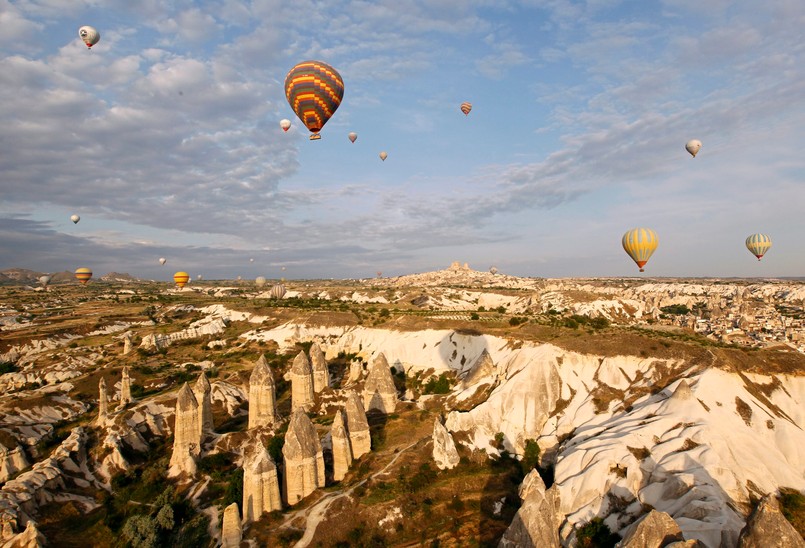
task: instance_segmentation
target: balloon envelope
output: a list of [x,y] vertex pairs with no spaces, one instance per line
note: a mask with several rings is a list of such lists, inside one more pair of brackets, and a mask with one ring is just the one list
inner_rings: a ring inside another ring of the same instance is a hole
[[624,249],[627,253],[635,262],[638,266],[642,273],[645,265],[657,247],[658,243],[658,239],[656,234],[653,230],[645,228],[636,228],[626,232],[622,238],[622,244]]
[[472,109],[472,104],[468,102],[463,102],[460,106],[461,111],[465,114],[465,116],[469,114]]
[[84,267],[76,269],[74,274],[76,279],[82,284],[86,284],[91,278],[93,273],[92,273],[91,269]]
[[285,79],[285,89],[286,97],[293,111],[312,134],[310,140],[321,138],[318,134],[340,105],[344,92],[344,83],[339,73],[331,66],[323,62],[310,60],[299,63],[290,70]]
[[772,245],[771,239],[768,235],[757,233],[749,236],[746,240],[746,248],[760,261],[762,258]]
[[388,154],[384,151],[380,153],[379,156],[382,161],[386,161],[385,160],[388,156]]
[[282,119],[280,122],[280,127],[284,130],[286,133],[291,126],[291,121],[287,119]]
[[47,275],[43,275],[38,279],[41,284],[46,287],[50,281],[51,280],[51,276]]
[[498,271],[498,270],[495,266],[491,266],[489,270],[491,274],[495,275]]
[[188,282],[190,278],[189,274],[183,271],[179,271],[174,274],[173,279],[175,283],[179,288],[183,288]]
[[159,262],[162,266],[163,265],[166,263],[166,258],[162,257],[163,258],[159,258]]
[[702,142],[696,139],[694,139],[687,142],[684,148],[695,158],[697,153],[698,153],[702,146]]
[[78,32],[79,36],[89,48],[98,43],[100,36],[99,32],[94,27],[86,25],[81,27]]
[[272,298],[278,299],[282,299],[286,292],[286,288],[281,284],[275,284],[271,289],[271,294]]
[[350,132],[348,135],[349,140],[353,143],[356,141],[357,137],[357,133],[353,132]]
[[255,284],[259,287],[263,287],[266,283],[266,278],[262,276],[258,276],[255,280]]
[[76,214],[72,214],[74,215],[71,215],[70,220],[75,224],[77,224],[80,220],[80,216]]

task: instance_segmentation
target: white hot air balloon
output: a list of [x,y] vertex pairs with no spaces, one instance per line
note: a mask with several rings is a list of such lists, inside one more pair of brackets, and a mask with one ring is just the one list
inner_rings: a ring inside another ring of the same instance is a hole
[[202,280],[202,275],[200,274],[197,275],[197,280]]
[[691,155],[695,158],[700,149],[701,149],[702,145],[701,141],[696,139],[692,139],[686,143],[685,148]]
[[287,132],[291,126],[291,121],[287,119],[282,119],[280,122],[280,126],[283,130],[283,131]]
[[382,161],[385,161],[388,156],[387,152],[384,151],[380,153],[379,156]]
[[48,285],[51,280],[51,276],[49,275],[43,275],[38,279],[44,288],[47,288]]
[[263,287],[266,283],[266,278],[262,276],[258,276],[255,280],[255,283],[257,287]]
[[286,288],[281,284],[275,284],[271,289],[271,297],[275,299],[282,299],[286,292]]
[[76,214],[72,214],[74,215],[71,215],[70,220],[75,224],[77,224],[80,220],[80,216]]
[[353,132],[350,132],[348,135],[348,139],[353,143],[356,141],[357,137],[357,133]]
[[89,49],[94,45],[97,44],[100,38],[100,34],[97,29],[91,26],[86,25],[81,27],[78,32],[79,36]]
[[250,258],[250,262],[253,263],[254,261],[254,259],[252,258]]
[[494,275],[498,272],[498,270],[495,266],[491,266],[489,270],[490,273]]
[[166,264],[166,258],[162,257],[158,259],[161,266],[162,265]]

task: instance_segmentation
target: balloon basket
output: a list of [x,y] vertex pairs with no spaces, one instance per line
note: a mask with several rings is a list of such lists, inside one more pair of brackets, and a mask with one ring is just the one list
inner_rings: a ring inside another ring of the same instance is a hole
[[321,138],[320,134],[319,133],[315,133],[311,135],[309,139],[312,140],[320,140]]

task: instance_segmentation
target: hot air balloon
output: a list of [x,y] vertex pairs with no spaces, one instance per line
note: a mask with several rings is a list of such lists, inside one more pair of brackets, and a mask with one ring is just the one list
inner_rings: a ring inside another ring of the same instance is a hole
[[255,283],[257,287],[263,287],[266,283],[266,278],[262,276],[258,276],[255,280]]
[[468,102],[464,102],[460,104],[460,109],[465,115],[465,116],[469,114],[472,109],[472,104]]
[[385,160],[388,156],[388,154],[384,151],[380,153],[379,156],[382,161],[386,161]]
[[180,289],[184,287],[188,282],[190,278],[189,274],[183,271],[179,271],[174,274],[173,279],[175,283]]
[[382,278],[382,271],[378,271],[376,272],[377,278]]
[[291,107],[298,117],[311,132],[310,140],[320,139],[319,133],[323,127],[340,105],[344,92],[344,83],[339,73],[331,66],[323,62],[310,60],[299,63],[290,70],[285,79],[285,89],[286,97]]
[[658,239],[656,234],[653,230],[645,228],[636,228],[626,232],[622,238],[622,244],[624,249],[627,253],[637,264],[640,272],[644,272],[644,266],[657,248],[658,243]]
[[277,299],[282,299],[286,292],[286,288],[281,284],[275,284],[271,289],[270,293],[272,298]]
[[348,135],[348,139],[353,143],[356,141],[357,137],[357,133],[353,132],[350,132]]
[[253,263],[254,262],[254,258],[250,258],[250,262]]
[[291,121],[287,119],[282,119],[280,122],[280,127],[284,130],[286,133],[291,126]]
[[51,280],[51,276],[49,275],[44,275],[40,277],[39,277],[38,281],[39,281],[45,289],[48,285]]
[[197,280],[202,280],[202,276],[201,274],[197,274]]
[[72,214],[74,215],[71,215],[70,220],[75,224],[77,224],[80,220],[80,216],[76,214]]
[[281,268],[282,271],[285,271],[286,269],[285,265],[284,267],[283,265]]
[[159,261],[160,265],[164,265],[166,262],[166,258],[162,257],[158,259],[160,260]]
[[697,140],[698,139],[694,139],[687,142],[684,148],[695,158],[700,149],[701,149],[702,145],[701,141]]
[[91,269],[84,267],[76,269],[74,274],[76,279],[82,284],[86,284],[92,277],[92,273]]
[[81,26],[78,32],[79,36],[89,48],[98,43],[100,36],[99,32],[93,26]]
[[493,267],[490,267],[489,272],[494,275],[498,272],[498,270],[495,266],[491,266]]
[[746,240],[746,247],[751,253],[757,257],[758,261],[760,261],[764,255],[770,248],[772,245],[771,239],[768,235],[757,233],[749,236]]

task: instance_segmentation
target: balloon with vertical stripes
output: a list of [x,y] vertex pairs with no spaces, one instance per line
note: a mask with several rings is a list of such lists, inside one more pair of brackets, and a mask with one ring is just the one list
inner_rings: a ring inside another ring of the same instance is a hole
[[755,233],[746,238],[746,248],[760,261],[762,258],[772,245],[771,239],[767,234]]

